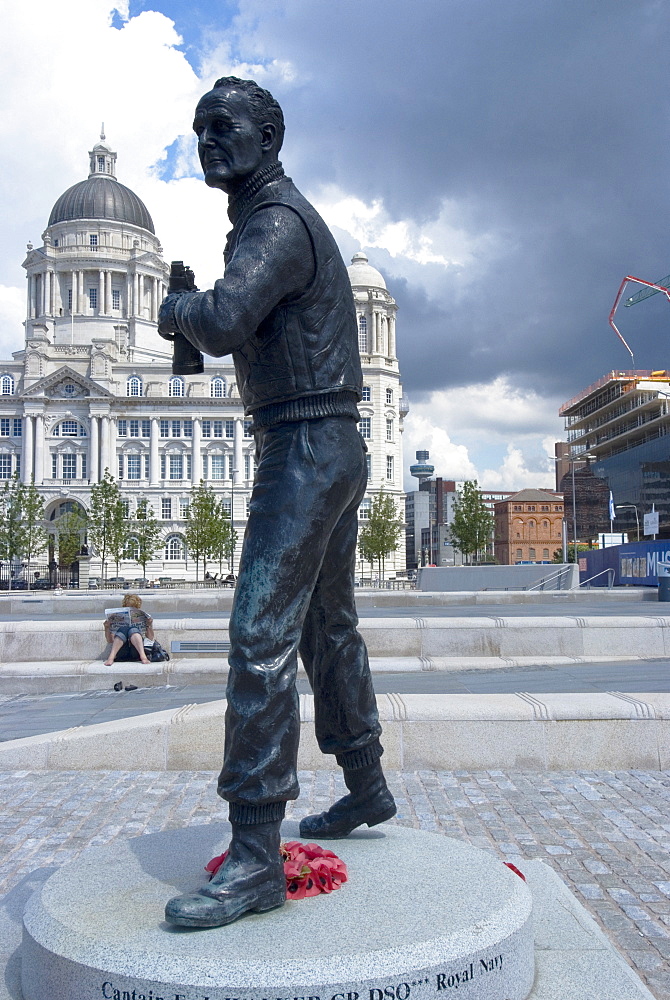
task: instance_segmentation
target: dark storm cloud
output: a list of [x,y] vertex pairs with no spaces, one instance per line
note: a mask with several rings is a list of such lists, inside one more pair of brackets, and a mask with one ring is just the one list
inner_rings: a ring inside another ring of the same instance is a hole
[[[443,198],[466,204],[472,231],[505,234],[506,253],[473,262],[467,290],[456,296],[448,272],[441,293],[428,296],[412,279],[390,278],[393,264],[384,253],[370,249],[370,260],[388,276],[402,312],[404,382],[410,390],[482,380],[506,372],[548,394],[569,396],[610,368],[627,368],[631,361],[606,322],[620,280],[628,271],[652,280],[670,272],[670,216],[667,94],[670,11],[666,2],[527,0],[367,0],[332,2],[243,0],[235,27],[241,59],[291,61],[298,74],[297,83],[272,85],[285,108],[288,126],[285,158],[301,188],[329,181],[367,201],[381,197],[391,217],[424,223],[437,217]],[[635,351],[635,367],[670,367],[670,305],[658,298],[620,314],[620,326]]]

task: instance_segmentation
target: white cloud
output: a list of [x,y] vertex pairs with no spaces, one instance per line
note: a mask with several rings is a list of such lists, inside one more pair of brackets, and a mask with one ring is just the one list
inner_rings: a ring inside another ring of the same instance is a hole
[[21,348],[23,340],[23,329],[22,324],[25,319],[26,302],[25,289],[0,284],[0,356],[7,357],[13,352]]
[[[553,452],[554,442],[563,438],[563,429],[557,414],[559,401],[541,397],[536,392],[515,387],[508,377],[499,377],[489,383],[482,383],[433,392],[426,398],[410,404],[410,412],[405,421],[404,445],[406,468],[413,463],[415,450],[428,449],[437,475],[447,479],[476,479],[486,489],[520,489],[526,487],[551,487],[554,481]],[[416,482],[407,474],[405,482],[408,489],[416,488]]]

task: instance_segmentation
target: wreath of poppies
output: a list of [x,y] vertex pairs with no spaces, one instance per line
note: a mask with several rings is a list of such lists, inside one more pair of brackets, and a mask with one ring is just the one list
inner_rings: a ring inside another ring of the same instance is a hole
[[[346,864],[332,852],[314,843],[304,844],[296,840],[281,845],[280,850],[283,862],[287,886],[286,894],[288,899],[296,900],[331,892],[337,889],[348,880]],[[205,866],[205,870],[210,873],[210,879],[214,876],[228,855],[228,851],[214,858]]]

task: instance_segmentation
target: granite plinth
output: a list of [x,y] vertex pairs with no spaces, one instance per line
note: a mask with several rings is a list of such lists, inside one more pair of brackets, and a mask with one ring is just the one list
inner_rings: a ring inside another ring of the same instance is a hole
[[[202,866],[228,844],[229,825],[213,824],[145,836],[84,852],[77,861],[62,867],[37,890],[26,907],[21,955],[23,1000],[267,1000],[281,997],[317,1000],[429,1000],[457,995],[468,1000],[526,1000],[534,983],[534,955],[531,894],[526,884],[497,859],[474,847],[440,835],[389,825],[329,844],[348,865],[349,882],[333,894],[288,903],[270,914],[250,915],[225,928],[195,931],[172,928],[162,921],[166,899],[204,883]],[[284,839],[298,839],[297,823],[284,823]]]

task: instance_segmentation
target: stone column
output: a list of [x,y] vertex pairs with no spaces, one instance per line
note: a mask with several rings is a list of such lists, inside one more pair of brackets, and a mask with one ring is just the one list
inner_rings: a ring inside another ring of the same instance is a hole
[[125,315],[128,319],[132,314],[132,306],[133,284],[133,280],[132,275],[128,274],[126,277],[126,308]]
[[30,484],[33,470],[33,417],[27,414],[24,418],[24,423],[22,443],[22,481],[26,484]]
[[394,315],[389,315],[388,322],[388,354],[389,358],[396,359],[396,340],[395,317]]
[[236,485],[243,483],[244,469],[243,442],[243,433],[244,431],[242,418],[236,418],[234,428],[233,455],[233,483]]
[[27,291],[26,314],[27,319],[32,319],[32,304],[33,284],[33,280],[32,276],[28,275],[27,278]]
[[145,292],[145,276],[142,274],[139,275],[138,304],[136,311],[136,315],[141,318],[143,315]]
[[200,418],[193,418],[193,425],[192,450],[192,485],[197,487],[202,477],[201,434],[201,423]]
[[154,276],[151,280],[151,319],[154,323],[157,321],[158,313],[158,293],[157,280]]
[[105,304],[105,271],[100,268],[99,273],[98,307],[98,314],[102,315],[106,313]]
[[108,415],[102,416],[101,441],[101,459],[99,473],[99,480],[103,478],[105,470],[109,468],[110,472],[115,473],[110,467],[110,449],[109,451],[110,435],[109,429],[110,419]]
[[36,486],[42,486],[44,477],[44,418],[43,414],[36,414],[35,442],[35,460],[34,481]]
[[77,296],[77,272],[73,269],[71,272],[71,282],[70,311],[71,315],[76,314]]
[[160,484],[160,469],[159,446],[159,419],[154,417],[151,421],[150,446],[150,485],[157,486]]
[[112,315],[112,272],[108,269],[105,273],[105,315]]
[[133,292],[132,315],[136,317],[139,316],[139,276],[136,272],[133,277]]
[[89,470],[88,477],[90,482],[94,484],[99,482],[99,418],[96,416],[91,416],[90,421],[90,438],[89,461]]
[[109,443],[110,465],[110,472],[115,479],[118,478],[118,465],[116,451],[117,434],[116,433],[116,423],[114,419],[110,417],[109,424]]

